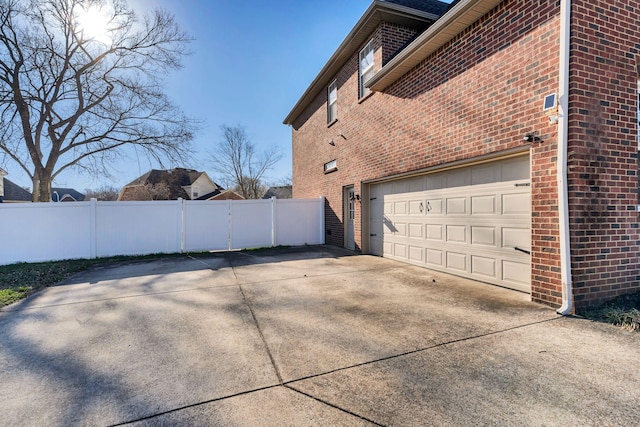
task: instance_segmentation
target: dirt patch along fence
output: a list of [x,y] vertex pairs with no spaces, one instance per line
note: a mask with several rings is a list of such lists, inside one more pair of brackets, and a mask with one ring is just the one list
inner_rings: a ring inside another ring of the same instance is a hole
[[262,200],[190,201],[185,200],[136,202],[99,202],[94,199],[88,202],[0,204],[0,265],[18,262],[33,262],[80,258],[93,258],[120,255],[133,255],[209,251],[221,251],[284,245],[324,244],[324,199],[273,199]]

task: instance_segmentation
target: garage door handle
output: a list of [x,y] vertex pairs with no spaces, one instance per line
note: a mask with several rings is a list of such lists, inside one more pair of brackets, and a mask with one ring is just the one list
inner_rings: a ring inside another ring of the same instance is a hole
[[420,202],[419,209],[421,213],[423,213],[424,207],[422,202]]
[[529,255],[532,253],[528,250],[526,250],[518,247],[514,247],[515,250],[521,252],[525,253],[525,254]]

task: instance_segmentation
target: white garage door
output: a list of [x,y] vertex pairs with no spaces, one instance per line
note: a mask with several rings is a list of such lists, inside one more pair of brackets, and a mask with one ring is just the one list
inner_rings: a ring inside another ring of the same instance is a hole
[[371,185],[370,191],[370,235],[371,253],[378,255],[526,292],[530,291],[530,247],[531,199],[528,155],[413,178]]

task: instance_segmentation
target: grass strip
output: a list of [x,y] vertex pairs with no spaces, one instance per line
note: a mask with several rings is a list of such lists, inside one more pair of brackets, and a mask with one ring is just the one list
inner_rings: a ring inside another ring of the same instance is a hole
[[[115,263],[132,262],[166,258],[184,257],[186,254],[155,254],[142,256],[121,256],[101,258],[89,260],[81,259],[34,263],[19,263],[0,266],[0,308],[25,298],[41,289],[58,283],[80,272],[85,271],[95,266]],[[194,256],[203,254],[190,254]]]
[[596,308],[586,310],[582,315],[587,318],[596,321],[604,322],[620,326],[625,330],[640,332],[640,291],[632,294],[622,295]]

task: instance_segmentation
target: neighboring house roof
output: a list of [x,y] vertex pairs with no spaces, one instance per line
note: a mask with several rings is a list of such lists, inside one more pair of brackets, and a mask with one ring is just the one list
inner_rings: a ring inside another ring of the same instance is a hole
[[286,186],[274,186],[269,188],[266,192],[262,198],[265,199],[269,199],[275,197],[278,199],[288,199],[292,198],[292,185]]
[[4,177],[4,176],[8,175],[8,172],[4,171],[1,167],[0,169],[0,177]]
[[386,22],[394,23],[408,27],[417,29],[420,33],[436,21],[452,5],[435,0],[374,0],[370,6],[307,89],[285,119],[284,124],[292,124],[320,92],[326,90],[326,86],[334,79],[336,74],[342,67],[362,46],[381,23]]
[[85,199],[85,195],[72,188],[64,188],[52,187],[51,192],[53,201],[56,202],[82,201]]
[[[135,200],[132,196],[136,191],[136,187],[141,187],[147,185],[155,185],[160,183],[167,184],[169,193],[168,199],[173,200],[180,198],[190,201],[191,197],[186,191],[184,187],[192,186],[200,177],[205,176],[217,189],[208,194],[219,194],[223,189],[214,182],[210,180],[205,172],[200,172],[192,169],[180,168],[175,168],[168,170],[151,170],[124,186],[118,200]],[[197,198],[197,200],[207,200],[206,195]]]
[[206,200],[212,200],[210,201],[219,200],[245,200],[245,198],[239,194],[231,190],[225,190],[219,193],[207,198]]
[[4,202],[32,202],[32,194],[28,191],[6,178],[3,178],[4,194],[3,198]]

